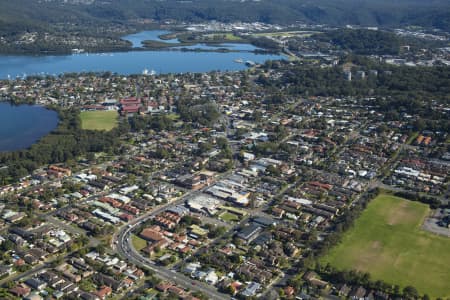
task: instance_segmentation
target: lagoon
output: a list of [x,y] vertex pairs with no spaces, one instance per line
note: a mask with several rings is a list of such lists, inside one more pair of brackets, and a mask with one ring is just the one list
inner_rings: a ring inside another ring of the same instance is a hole
[[244,61],[250,60],[256,63],[262,63],[267,60],[283,59],[280,55],[257,54],[246,52],[229,52],[225,53],[215,52],[193,52],[173,51],[167,50],[165,51],[136,51],[101,54],[78,54],[59,56],[0,56],[0,79],[13,79],[18,76],[23,77],[31,75],[57,75],[70,72],[100,72],[109,71],[115,73],[126,75],[135,74],[140,74],[146,69],[164,74],[171,73],[204,72],[219,70],[220,71],[234,71],[243,70],[247,68],[244,64],[235,62],[235,60],[240,59]]
[[143,46],[142,43],[143,41],[148,40],[163,42],[168,43],[179,43],[178,39],[174,39],[164,40],[159,37],[159,36],[164,35],[170,33],[169,31],[161,30],[153,30],[149,31],[143,31],[138,33],[132,34],[122,37],[123,40],[131,41],[133,49],[134,48],[138,48]]
[[[256,63],[262,63],[267,60],[283,59],[281,55],[259,54],[250,52],[258,48],[248,44],[226,44],[215,46],[201,44],[185,47],[192,49],[199,48],[209,50],[220,48],[228,48],[233,52],[212,52],[182,51],[178,49],[155,51],[137,51],[92,54],[88,53],[52,56],[20,55],[0,55],[0,79],[13,79],[17,77],[26,77],[32,75],[58,75],[71,72],[111,72],[124,75],[139,74],[146,70],[164,74],[171,73],[203,72],[214,71],[236,71],[246,69],[245,61],[252,61]],[[0,151],[12,151],[27,148],[54,129],[58,123],[57,113],[43,107],[26,105],[14,106],[7,103],[0,103]],[[158,36],[168,32],[162,31],[147,31],[123,37],[131,41],[135,50],[140,47],[143,40],[160,40]],[[170,40],[164,42],[176,42],[176,40]]]
[[[150,31],[144,31],[134,34],[128,35],[121,38],[131,42],[133,48],[142,48],[142,42],[148,40],[162,42],[169,44],[174,44],[179,43],[179,39],[174,39],[164,40],[159,37],[162,35],[169,34],[171,31],[159,30],[154,30]],[[264,50],[250,44],[244,43],[235,43],[213,44],[209,44],[199,43],[194,45],[186,46],[175,46],[170,49],[191,49],[209,50],[226,49],[234,51],[244,51],[248,52],[256,50]]]
[[[225,44],[218,47],[233,50],[238,52],[203,52],[183,51],[179,49],[155,51],[136,51],[105,53],[86,53],[66,55],[46,55],[42,56],[30,55],[0,55],[0,79],[13,79],[17,77],[25,77],[31,75],[57,75],[70,72],[103,72],[108,71],[124,75],[141,74],[145,69],[164,74],[171,73],[203,72],[214,71],[236,71],[248,68],[244,64],[235,62],[236,60],[251,61],[258,63],[262,63],[267,60],[283,59],[283,55],[259,54],[249,52],[258,48],[247,44]],[[138,47],[143,40],[156,39],[165,31],[149,31],[124,37],[132,42],[134,47]],[[195,45],[186,48],[218,49],[217,46]]]
[[59,120],[56,112],[45,108],[45,107],[33,105],[14,105],[4,102],[0,102],[0,152],[19,150],[27,148],[56,128]]

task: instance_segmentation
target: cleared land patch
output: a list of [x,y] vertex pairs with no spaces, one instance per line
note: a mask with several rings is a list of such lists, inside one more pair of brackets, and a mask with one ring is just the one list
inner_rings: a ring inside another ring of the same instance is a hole
[[84,111],[80,113],[83,129],[94,130],[104,130],[108,131],[112,129],[117,125],[117,121],[118,115],[117,111]]
[[341,243],[331,250],[329,254],[322,259],[322,263],[328,263],[337,268],[343,270],[355,269],[370,273],[372,280],[382,280],[388,283],[400,285],[402,288],[409,285],[416,287],[421,294],[426,293],[432,297],[441,297],[446,298],[450,296],[450,270],[448,266],[450,262],[450,238],[438,236],[420,229],[424,219],[429,213],[429,207],[423,204],[388,195],[380,195],[370,203],[359,219],[355,222],[355,226],[345,234]]
[[147,246],[147,242],[143,239],[133,234],[131,237],[132,239],[132,243],[134,248],[138,251],[139,251],[146,247]]

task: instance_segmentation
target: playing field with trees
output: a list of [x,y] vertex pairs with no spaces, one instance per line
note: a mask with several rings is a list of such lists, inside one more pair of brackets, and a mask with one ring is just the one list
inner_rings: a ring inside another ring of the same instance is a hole
[[117,121],[118,115],[117,111],[84,111],[80,113],[83,129],[94,130],[110,130],[117,125]]
[[340,270],[356,270],[370,273],[372,280],[382,280],[387,283],[397,285],[402,288],[406,286],[413,286],[422,294],[427,294],[432,297],[440,297],[445,298],[450,297],[450,239],[446,237],[440,236],[421,230],[421,224],[429,212],[429,208],[427,205],[384,194],[382,194],[369,203],[367,208],[356,222],[352,229],[345,233],[341,243],[330,251],[321,261],[323,264],[329,263],[334,267]]

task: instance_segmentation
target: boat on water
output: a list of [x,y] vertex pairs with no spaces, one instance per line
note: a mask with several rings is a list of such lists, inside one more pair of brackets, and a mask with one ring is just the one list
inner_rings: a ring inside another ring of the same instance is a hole
[[252,67],[256,65],[256,63],[250,60],[247,60],[245,63],[247,66]]
[[149,71],[148,69],[144,69],[142,73],[144,75],[156,75],[156,71],[152,70]]
[[72,53],[75,54],[80,54],[84,52],[86,50],[82,49],[74,48],[73,50],[72,48]]
[[235,59],[234,62],[239,63],[243,63],[243,60],[241,59]]

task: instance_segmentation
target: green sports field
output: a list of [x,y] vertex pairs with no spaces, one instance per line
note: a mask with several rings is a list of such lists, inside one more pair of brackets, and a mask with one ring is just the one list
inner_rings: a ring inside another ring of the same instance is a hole
[[116,126],[117,122],[118,115],[117,111],[85,111],[80,113],[82,124],[82,128],[90,130],[110,130]]
[[416,287],[421,294],[427,294],[432,297],[450,297],[450,239],[421,230],[421,224],[429,212],[429,207],[423,204],[388,195],[380,195],[369,204],[367,208],[356,222],[354,227],[345,234],[342,243],[331,250],[329,254],[322,259],[322,263],[328,263],[339,269],[354,269],[370,273],[372,280],[382,280],[388,283],[400,285],[402,288],[408,285]]

